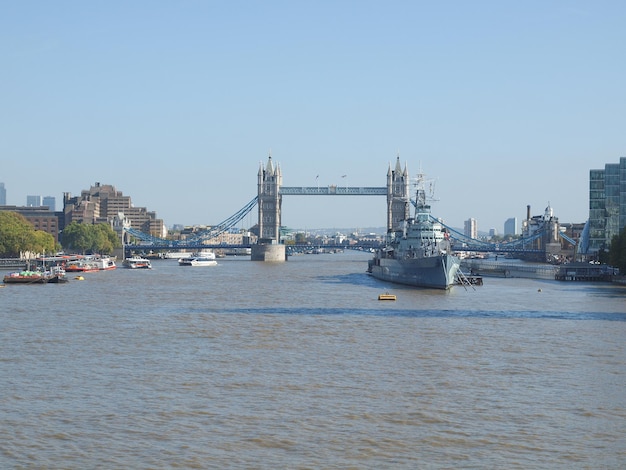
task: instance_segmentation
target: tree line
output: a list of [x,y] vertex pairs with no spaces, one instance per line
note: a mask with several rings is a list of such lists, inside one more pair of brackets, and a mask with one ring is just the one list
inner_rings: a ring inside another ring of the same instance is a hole
[[22,215],[11,211],[0,211],[0,257],[17,258],[27,252],[38,254],[53,253],[63,250],[81,254],[90,253],[111,254],[115,248],[121,247],[121,243],[115,231],[106,223],[96,224],[85,224],[73,222],[66,226],[61,234],[60,243],[56,243],[52,234],[39,230],[35,230],[32,224]]

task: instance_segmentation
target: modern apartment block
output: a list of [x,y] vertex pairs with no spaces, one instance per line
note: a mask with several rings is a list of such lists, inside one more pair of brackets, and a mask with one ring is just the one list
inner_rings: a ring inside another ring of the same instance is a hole
[[477,220],[474,218],[470,218],[464,222],[464,235],[468,236],[474,239],[478,239],[478,233]]
[[504,226],[504,234],[505,236],[512,235],[517,235],[519,234],[518,227],[518,223],[517,218],[510,218],[505,221]]
[[57,209],[55,209],[56,203],[56,198],[52,196],[45,196],[44,198],[43,196],[42,206],[47,207],[53,212]]
[[464,224],[463,230],[463,234],[468,237],[474,238],[478,238],[478,222],[476,222],[476,219],[472,218],[471,219],[467,219]]
[[39,195],[27,195],[26,202],[26,206],[29,207],[41,207],[42,203],[41,196]]
[[131,227],[156,237],[164,237],[168,234],[163,220],[157,219],[156,214],[143,207],[134,207],[131,200],[130,196],[125,196],[112,185],[103,185],[97,182],[87,190],[83,190],[80,196],[73,197],[68,193],[64,193],[64,204],[65,224],[67,225],[74,221],[93,224],[98,223],[111,223],[115,218],[119,218],[121,214],[130,222]]
[[604,169],[590,169],[589,200],[589,245],[588,250],[590,254],[609,248],[612,238],[620,232],[626,225],[626,157],[621,157],[619,163],[613,164],[607,163]]

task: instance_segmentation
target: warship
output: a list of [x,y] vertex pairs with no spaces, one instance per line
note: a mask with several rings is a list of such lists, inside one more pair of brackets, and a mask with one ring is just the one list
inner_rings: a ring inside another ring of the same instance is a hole
[[369,260],[367,272],[375,278],[394,283],[427,288],[448,289],[455,284],[457,275],[460,265],[460,259],[452,254],[449,235],[441,223],[432,217],[430,205],[427,203],[424,174],[418,174],[414,217],[403,221],[398,230],[390,231],[387,235],[387,240],[383,247],[376,250],[373,259]]

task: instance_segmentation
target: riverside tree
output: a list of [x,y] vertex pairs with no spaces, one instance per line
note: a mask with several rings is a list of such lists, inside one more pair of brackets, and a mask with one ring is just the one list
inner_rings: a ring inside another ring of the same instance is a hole
[[62,245],[66,251],[74,251],[84,254],[88,252],[94,253],[107,254],[112,253],[113,249],[122,245],[115,231],[107,224],[103,223],[94,225],[72,222],[64,228],[62,235]]
[[0,211],[0,256],[5,257],[20,257],[22,253],[27,252],[35,253],[39,254],[44,253],[51,253],[55,251],[57,247],[53,236],[46,232],[39,230],[35,230],[32,224],[24,217],[19,213],[8,211]]
[[620,235],[615,235],[612,239],[608,255],[608,261],[611,266],[619,268],[621,274],[626,274],[626,227],[624,227],[619,234]]

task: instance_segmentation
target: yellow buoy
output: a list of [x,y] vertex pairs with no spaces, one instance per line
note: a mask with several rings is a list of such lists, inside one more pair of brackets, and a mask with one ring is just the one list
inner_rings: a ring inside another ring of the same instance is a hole
[[78,280],[82,280],[80,281],[84,280],[84,277],[82,276],[76,276],[75,279]]

